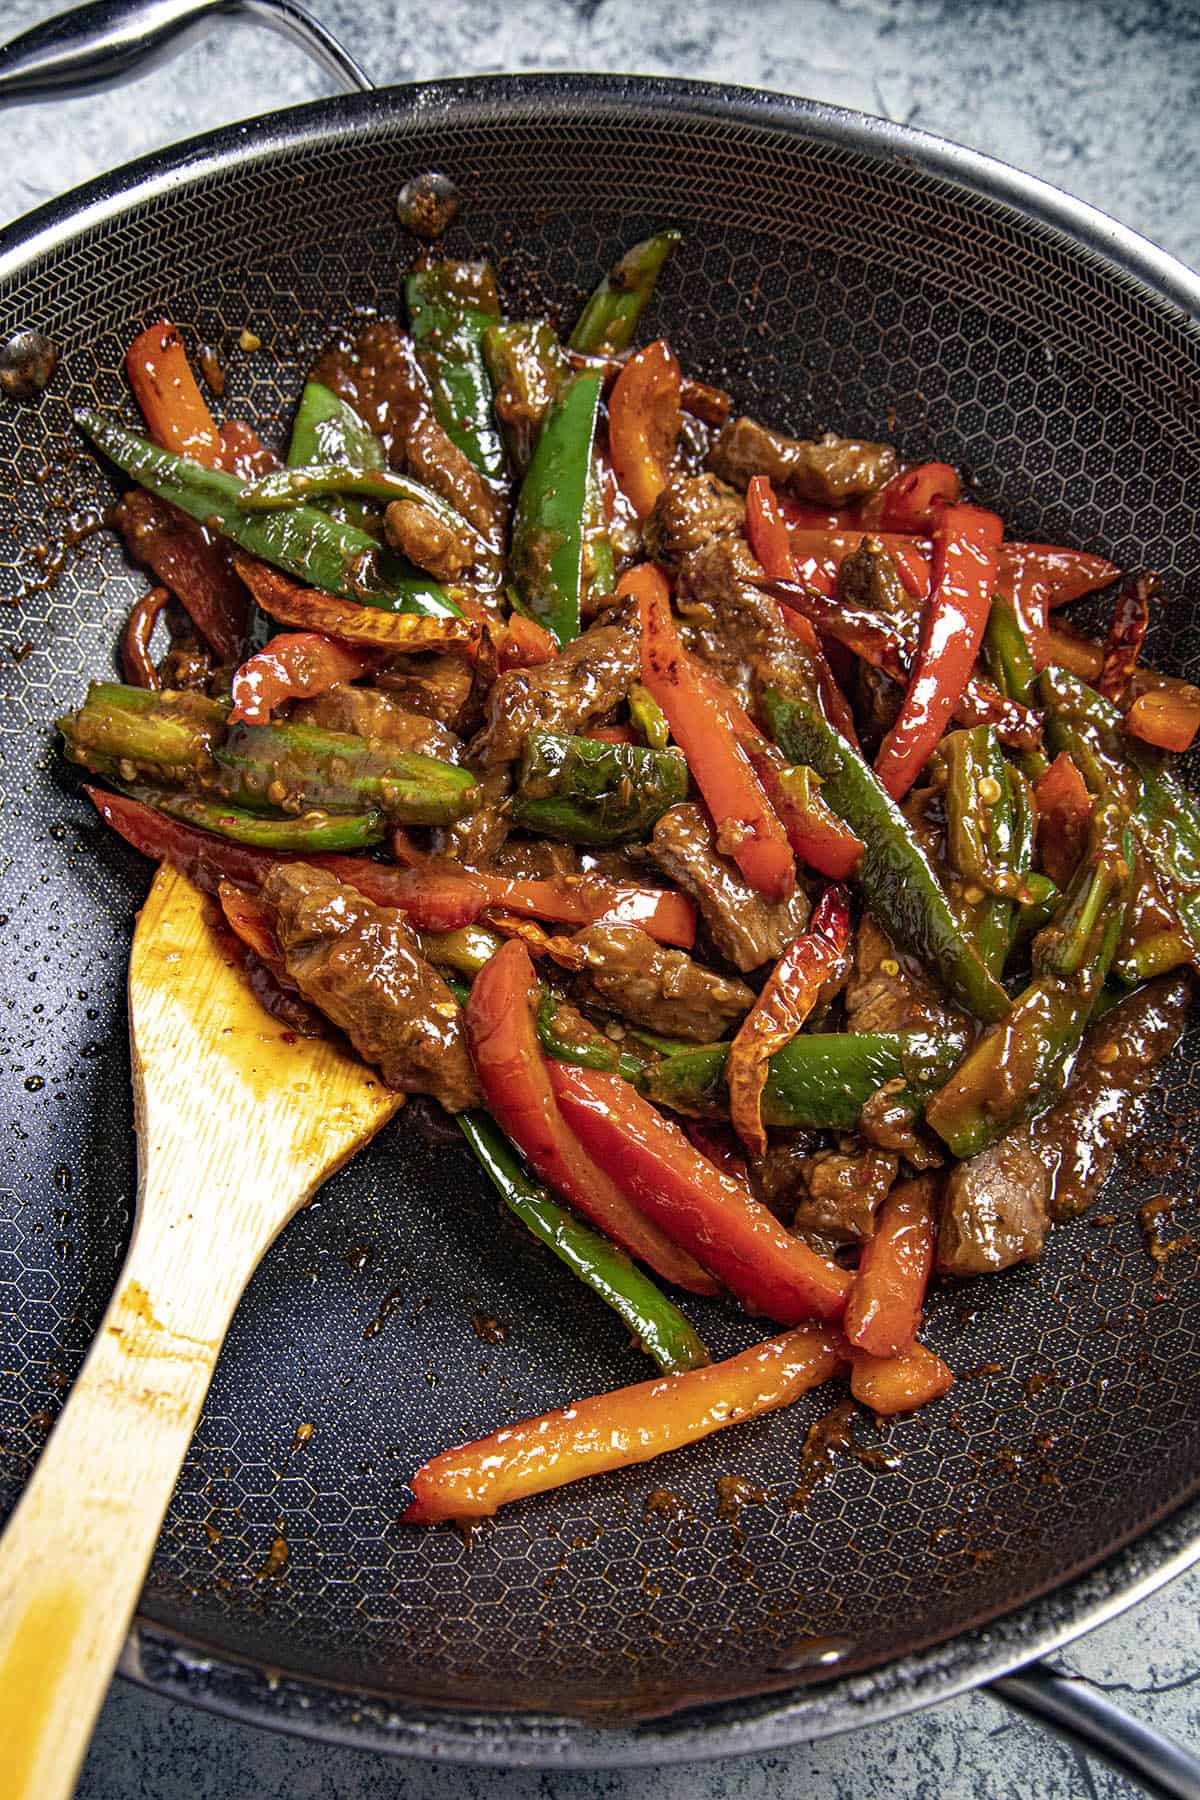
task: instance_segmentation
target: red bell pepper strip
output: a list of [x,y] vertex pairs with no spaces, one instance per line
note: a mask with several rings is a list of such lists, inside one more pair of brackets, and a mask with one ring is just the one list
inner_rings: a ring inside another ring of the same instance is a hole
[[745,520],[746,535],[751,549],[771,580],[796,581],[797,573],[791,548],[787,524],[777,500],[769,477],[757,475],[751,478],[747,486]]
[[900,800],[910,789],[954,714],[974,668],[985,630],[996,573],[996,553],[1004,530],[999,517],[976,508],[947,506],[941,511],[934,537],[933,565],[934,589],[922,619],[920,642],[900,715],[881,745],[875,766],[878,777],[893,799]]
[[245,481],[254,480],[281,467],[280,459],[273,451],[263,444],[254,428],[244,421],[235,419],[226,421],[219,429],[222,447],[221,466]]
[[1085,850],[1094,803],[1083,777],[1068,753],[1060,752],[1048,770],[1035,782],[1034,790],[1037,812],[1037,837],[1040,859],[1044,869],[1061,889],[1067,888]]
[[224,915],[231,928],[239,938],[266,966],[281,985],[293,987],[280,946],[276,937],[272,915],[257,896],[229,881],[223,880],[218,884],[217,895]]
[[725,682],[695,659],[691,659],[694,675],[714,708],[722,714],[746,754],[785,830],[793,851],[814,870],[834,880],[846,879],[857,866],[864,848],[860,839],[824,804],[815,788],[804,793],[782,755],[747,714]]
[[550,1085],[548,1065],[540,1050],[533,1012],[539,986],[528,951],[520,939],[509,939],[489,958],[472,983],[463,1018],[472,1059],[488,1109],[534,1171],[593,1224],[667,1280],[699,1294],[717,1292],[715,1281],[630,1200],[610,1174],[587,1154],[559,1113]]
[[948,505],[957,505],[961,499],[961,481],[957,471],[946,463],[929,462],[902,470],[880,489],[860,504],[861,523],[872,529],[902,533],[927,533],[935,530],[941,510]]
[[[683,376],[681,384],[681,400],[682,410],[712,426],[719,426],[725,423],[732,409],[732,399],[729,393],[692,377]],[[580,351],[568,346],[566,350],[567,363],[575,370],[592,369],[601,373],[606,395],[630,359],[628,353],[604,355]]]
[[170,322],[162,319],[136,336],[126,352],[126,371],[146,423],[148,434],[160,447],[209,467],[224,467],[224,445],[191,368],[178,329]]
[[151,656],[151,641],[158,619],[171,596],[165,586],[157,586],[144,595],[132,608],[122,633],[120,653],[124,680],[129,684],[152,690],[161,689],[161,682]]
[[913,1411],[947,1393],[953,1384],[953,1374],[941,1358],[917,1341],[908,1352],[896,1357],[878,1358],[856,1348],[851,1355],[851,1392],[853,1397],[881,1418]]
[[848,1301],[843,1328],[851,1345],[879,1359],[907,1355],[913,1348],[933,1262],[935,1181],[927,1175],[899,1184],[884,1201],[876,1222],[874,1234],[863,1250]]
[[733,1146],[732,1136],[726,1129],[698,1119],[683,1119],[683,1124],[688,1138],[701,1155],[731,1178],[743,1185],[748,1193],[752,1192],[746,1160]]
[[321,695],[338,683],[353,681],[378,668],[379,654],[334,641],[318,632],[278,634],[237,669],[232,680],[231,723],[262,724],[268,722],[274,710],[288,700]]
[[664,713],[717,826],[718,842],[726,846],[749,884],[771,901],[784,900],[795,890],[795,862],[787,837],[746,755],[723,717],[716,715],[695,675],[694,665],[684,652],[671,616],[668,585],[661,571],[653,564],[642,564],[621,576],[616,593],[637,596],[642,628],[642,681]]
[[294,582],[279,571],[253,557],[238,552],[234,557],[234,566],[262,609],[281,624],[338,638],[344,642],[399,654],[441,650],[475,651],[484,635],[480,621],[465,617],[437,617],[413,613],[396,613],[351,601]]
[[625,364],[609,396],[609,452],[618,484],[641,521],[647,517],[668,480],[681,426],[681,374],[676,358],[664,340],[658,340],[639,351]]
[[409,1479],[415,1498],[401,1517],[401,1523],[423,1524],[490,1516],[501,1506],[594,1475],[640,1463],[699,1440],[724,1427],[781,1408],[831,1377],[845,1364],[845,1346],[836,1332],[808,1325],[762,1343],[724,1361],[678,1375],[645,1381],[504,1427],[482,1439],[435,1456]]
[[1166,689],[1146,691],[1136,697],[1125,717],[1124,728],[1131,735],[1146,743],[1172,752],[1181,753],[1190,748],[1200,727],[1200,692],[1192,688],[1185,691]]
[[798,1034],[826,984],[845,962],[850,926],[849,902],[844,888],[828,887],[814,910],[807,929],[784,950],[752,1008],[740,1026],[728,1054],[725,1073],[732,1126],[753,1157],[765,1156],[769,1144],[761,1115],[761,1099],[771,1057]]
[[499,668],[502,673],[514,667],[535,667],[551,661],[558,654],[558,646],[553,634],[536,621],[514,611],[506,620],[499,639]]
[[1097,554],[1051,545],[1016,541],[1003,544],[998,555],[999,575],[1002,582],[1011,584],[1018,603],[1025,595],[1052,610],[1109,585],[1120,576],[1120,568]]
[[715,1275],[751,1310],[790,1325],[812,1317],[834,1322],[841,1317],[850,1283],[849,1274],[823,1259],[784,1229],[767,1209],[696,1150],[679,1127],[667,1119],[619,1077],[558,1062],[548,1072],[562,1116],[595,1160],[612,1174],[633,1203]]
[[272,854],[241,846],[175,820],[131,798],[88,786],[85,790],[107,823],[144,856],[171,863],[212,892],[221,877],[251,888],[262,884],[274,863],[301,860],[321,866],[381,905],[403,910],[417,930],[454,930],[474,922],[491,906],[580,928],[599,921],[635,924],[662,942],[690,948],[695,936],[695,909],[683,895],[666,890],[625,886],[595,877],[525,880],[462,870],[456,865],[429,858],[412,868],[401,868],[346,854]]
[[1123,711],[1129,700],[1134,676],[1149,626],[1151,601],[1157,591],[1158,577],[1154,573],[1142,572],[1128,578],[1118,594],[1105,643],[1103,661],[1097,684],[1098,692]]

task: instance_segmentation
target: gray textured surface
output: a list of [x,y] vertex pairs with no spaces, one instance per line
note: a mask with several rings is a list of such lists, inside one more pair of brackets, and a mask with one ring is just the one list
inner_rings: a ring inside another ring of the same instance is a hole
[[[856,6],[776,4],[722,11],[704,0],[647,7],[632,0],[532,0],[517,13],[498,0],[392,6],[381,0],[325,0],[318,10],[380,79],[534,67],[634,68],[758,83],[882,113],[994,152],[1097,203],[1192,263],[1200,262],[1200,221],[1194,200],[1200,137],[1200,14],[1192,4],[982,3],[910,0]],[[120,1685],[109,1700],[80,1787],[87,1800],[163,1795],[164,1800],[272,1800],[272,1796],[468,1800],[501,1787],[516,1800],[553,1793],[555,1800],[628,1800],[648,1792],[672,1800],[698,1788],[706,1800],[775,1800],[803,1791],[872,1800],[885,1795],[1117,1795],[1133,1789],[1061,1749],[984,1697],[967,1698],[883,1730],[753,1762],[611,1775],[543,1778],[388,1765],[356,1753],[324,1750],[192,1714]],[[297,51],[240,27],[123,92],[55,109],[29,109],[10,119],[0,185],[0,217],[9,218],[113,163],[189,133],[327,91]],[[1200,1744],[1200,1685],[1192,1685],[1199,1573],[1078,1646],[1063,1662],[1108,1688],[1146,1720]],[[9,0],[2,13],[6,35],[54,10],[41,0]]]

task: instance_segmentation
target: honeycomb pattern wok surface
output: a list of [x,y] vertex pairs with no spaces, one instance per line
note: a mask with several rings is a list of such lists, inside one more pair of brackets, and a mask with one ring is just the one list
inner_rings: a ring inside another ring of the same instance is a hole
[[[494,255],[513,310],[548,302],[567,319],[620,247],[665,222],[685,230],[646,325],[669,335],[685,367],[733,388],[737,406],[805,434],[830,426],[960,464],[1021,535],[1087,546],[1162,569],[1168,594],[1149,651],[1173,670],[1200,677],[1197,399],[1200,338],[1186,312],[1061,229],[929,157],[916,137],[873,135],[821,110],[686,87],[548,79],[456,85],[312,107],[93,191],[79,230],[49,217],[0,264],[3,333],[32,324],[56,339],[60,369],[40,402],[0,408],[0,596],[0,782],[0,1129],[0,1514],[15,1502],[76,1373],[113,1284],[129,1229],[135,1178],[123,974],[148,867],[102,828],[54,746],[52,722],[91,677],[112,674],[117,629],[144,584],[109,533],[88,533],[115,488],[71,431],[72,405],[131,410],[121,356],[134,330],[165,312],[227,365],[225,416],[245,416],[281,445],[304,368],[334,325],[365,309],[393,315],[412,244],[394,221],[395,191],[420,169],[446,170],[465,198],[449,249]],[[676,1456],[519,1505],[472,1537],[398,1527],[407,1474],[432,1452],[529,1412],[647,1375],[618,1321],[521,1240],[461,1147],[424,1136],[404,1114],[291,1225],[249,1285],[171,1506],[141,1605],[146,1661],[191,1644],[193,1690],[242,1663],[274,1672],[255,1691],[286,1689],[351,1733],[364,1704],[537,1710],[612,1722],[698,1700],[813,1684],[841,1725],[901,1667],[916,1677],[943,1645],[961,1685],[984,1628],[1105,1559],[1188,1500],[1200,1476],[1200,1289],[1193,1243],[1198,1070],[1191,1039],[1167,1066],[1135,1142],[1091,1217],[1055,1232],[1040,1266],[935,1291],[926,1336],[959,1375],[946,1400],[878,1431],[865,1417],[804,1506],[793,1505],[806,1433],[844,1392],[836,1386]],[[688,1305],[717,1356],[764,1334],[729,1307]],[[1153,1262],[1136,1219],[1141,1202],[1172,1195],[1174,1250]],[[716,1480],[734,1473],[764,1492],[732,1521],[718,1509]]]

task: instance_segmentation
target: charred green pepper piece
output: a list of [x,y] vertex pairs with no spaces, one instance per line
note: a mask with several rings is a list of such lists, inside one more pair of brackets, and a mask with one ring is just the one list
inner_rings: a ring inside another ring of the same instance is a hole
[[500,309],[493,271],[488,263],[444,262],[413,271],[405,279],[405,294],[410,324],[419,359],[429,381],[435,416],[449,438],[483,474],[497,481],[505,476],[505,457],[494,415],[492,384],[484,361],[483,340],[487,328],[500,318]]
[[683,234],[670,228],[636,244],[625,252],[591,295],[568,341],[573,350],[593,354],[619,353],[631,344],[642,314],[652,295],[660,270]]
[[288,468],[319,464],[379,470],[386,466],[386,455],[383,444],[351,405],[321,383],[310,379],[304,387],[295,417],[287,455]]
[[118,683],[92,682],[82,707],[56,721],[71,760],[105,776],[123,769],[126,780],[143,778],[180,785],[212,773],[214,747],[223,735],[227,709],[204,695],[189,692],[155,691]]
[[489,325],[483,333],[483,353],[495,392],[494,404],[512,464],[518,475],[523,475],[530,462],[546,412],[559,395],[569,372],[566,356],[554,332],[546,321],[527,323],[502,321]]
[[[892,1083],[897,1101],[917,1110],[920,1094],[944,1079],[963,1049],[963,1038],[953,1035],[937,1040],[924,1033],[802,1033],[771,1058],[761,1113],[766,1125],[855,1131],[863,1106],[880,1088]],[[723,1117],[729,1112],[723,1076],[730,1045],[723,1043],[684,1050],[648,1068],[641,1084],[643,1092],[655,1103],[697,1117]]]
[[249,553],[326,592],[391,611],[458,617],[459,610],[439,584],[381,545],[369,533],[337,521],[315,507],[299,505],[278,513],[248,514],[241,505],[244,484],[232,475],[171,454],[116,421],[82,408],[74,414],[77,424],[106,456],[133,479],[192,518],[216,530]]
[[771,732],[790,763],[809,765],[821,779],[821,797],[865,845],[858,874],[868,908],[893,941],[919,958],[937,976],[954,1000],[989,1024],[1006,1016],[1010,1006],[1008,995],[962,933],[930,863],[904,817],[869,766],[814,707],[769,689],[763,699]]
[[134,786],[125,790],[135,799],[174,819],[247,847],[278,853],[326,854],[370,848],[383,840],[389,823],[382,812],[330,815],[317,811],[298,817],[274,817],[252,812],[226,801],[194,793]]
[[527,734],[511,817],[520,828],[575,843],[599,846],[647,836],[658,817],[687,796],[689,774],[683,757],[625,744],[617,744],[537,730]]
[[223,796],[247,806],[294,812],[360,812],[379,809],[395,822],[416,825],[447,824],[471,811],[479,794],[472,772],[423,754],[397,750],[369,739],[298,722],[259,725],[233,724],[215,754]]
[[707,1364],[709,1357],[703,1342],[683,1314],[621,1249],[552,1199],[547,1189],[532,1180],[511,1144],[491,1118],[480,1111],[458,1115],[459,1126],[504,1203],[526,1228],[619,1316],[643,1348],[665,1373],[678,1373]]
[[1110,801],[1098,807],[1092,821],[1087,852],[1051,924],[1039,933],[1033,945],[1034,979],[1015,1002],[1009,1018],[985,1031],[947,1082],[926,1104],[925,1119],[961,1160],[976,1154],[1012,1125],[1050,1106],[1061,1092],[1065,1076],[1107,978],[1121,932],[1131,880],[1132,845],[1121,808]]
[[520,491],[513,526],[511,569],[520,610],[550,630],[561,646],[579,635],[584,576],[584,547],[589,528],[589,496],[593,445],[602,383],[599,373],[577,374],[548,411]]

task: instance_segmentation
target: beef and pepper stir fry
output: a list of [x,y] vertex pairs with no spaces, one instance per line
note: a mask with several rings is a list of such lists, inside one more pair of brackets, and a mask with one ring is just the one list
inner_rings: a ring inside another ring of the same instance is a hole
[[[337,1030],[397,1090],[434,1097],[455,1119],[510,1210],[630,1326],[661,1375],[437,1456],[413,1477],[412,1522],[488,1514],[507,1501],[671,1448],[788,1401],[840,1370],[878,1415],[909,1411],[946,1393],[953,1374],[918,1338],[929,1278],[994,1272],[1039,1257],[1050,1226],[1090,1205],[1158,1064],[1181,1035],[1200,936],[1200,812],[1169,766],[1200,725],[1200,691],[1140,663],[1156,582],[1084,551],[1015,541],[946,464],[907,465],[892,446],[831,436],[801,441],[734,412],[728,394],[685,377],[665,340],[630,349],[674,233],[631,249],[595,292],[565,345],[548,322],[506,318],[490,266],[425,256],[405,280],[406,324],[374,319],[331,342],[301,392],[284,464],[242,422],[215,425],[174,326],[159,322],[134,340],[126,364],[148,435],[89,411],[78,424],[132,484],[111,517],[154,584],[130,616],[120,644],[124,683],[97,682],[59,730],[103,818],[142,853],[177,865],[212,892],[262,1003],[292,1031]],[[715,1366],[684,1310],[691,1295],[719,1295],[784,1332]],[[1104,643],[1063,628],[1058,606],[1111,585],[1117,597]]]

